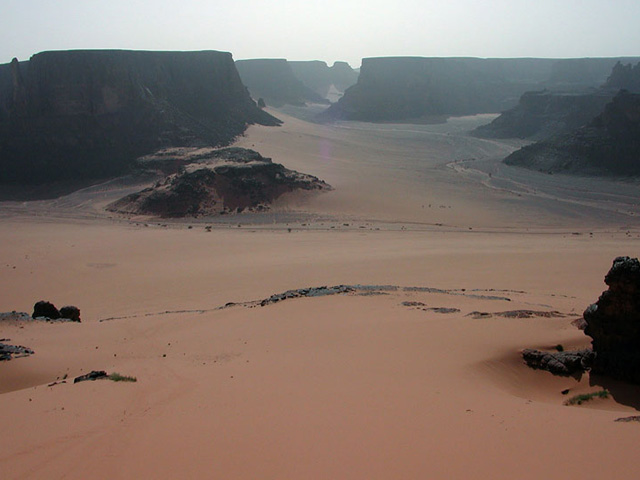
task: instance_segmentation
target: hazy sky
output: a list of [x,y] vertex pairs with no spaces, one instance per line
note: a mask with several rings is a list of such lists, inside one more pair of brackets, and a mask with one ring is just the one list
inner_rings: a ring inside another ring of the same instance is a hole
[[212,0],[0,0],[0,63],[6,63],[14,57],[25,60],[35,53],[46,50],[104,48],[167,50],[219,50],[232,52],[235,59],[267,57],[287,58],[291,60],[345,60],[357,67],[362,57],[406,55],[429,56],[536,57],[640,56],[640,0],[361,0],[230,0],[226,1]]

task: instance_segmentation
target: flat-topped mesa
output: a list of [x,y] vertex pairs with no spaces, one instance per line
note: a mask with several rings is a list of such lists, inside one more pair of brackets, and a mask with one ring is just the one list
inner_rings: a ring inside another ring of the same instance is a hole
[[[524,92],[545,88],[567,91],[583,91],[588,88],[597,88],[605,81],[609,72],[618,59],[576,59],[570,60],[538,59],[425,58],[419,57],[364,58],[357,84],[348,89],[340,101],[322,115],[322,119],[339,119],[369,121],[386,121],[427,120],[441,116],[499,112],[514,107]],[[588,77],[580,76],[575,72],[589,71]]]
[[262,98],[267,105],[280,107],[286,104],[295,105],[304,105],[308,102],[323,103],[327,101],[319,94],[304,84],[300,79],[296,77],[287,59],[250,59],[236,61],[236,66],[242,80],[255,100]]
[[612,267],[605,277],[605,282],[609,287],[607,291],[603,292],[596,303],[589,306],[584,313],[586,323],[585,334],[592,337],[593,349],[596,355],[592,370],[596,373],[606,374],[611,377],[635,383],[640,383],[640,263],[637,258],[619,257],[614,260]]
[[0,66],[0,184],[36,184],[59,180],[98,179],[122,174],[133,159],[163,147],[189,145],[225,145],[244,132],[248,124],[278,125],[278,120],[257,108],[240,79],[230,53],[214,51],[188,52],[155,52],[108,50],[80,51],[39,52],[27,62]]
[[586,125],[572,132],[556,136],[524,147],[508,156],[504,161],[508,165],[518,166],[549,173],[569,173],[590,175],[627,176],[640,176],[640,94],[634,94],[621,90],[606,107],[603,112]]
[[331,186],[313,176],[289,170],[252,150],[234,147],[211,152],[206,155],[200,154],[197,158],[191,157],[194,163],[183,163],[178,173],[169,176],[151,187],[125,197],[109,205],[108,210],[127,214],[175,217],[214,215],[249,211],[258,212],[268,210],[273,202],[284,194],[300,190],[313,191],[321,191],[332,190]]

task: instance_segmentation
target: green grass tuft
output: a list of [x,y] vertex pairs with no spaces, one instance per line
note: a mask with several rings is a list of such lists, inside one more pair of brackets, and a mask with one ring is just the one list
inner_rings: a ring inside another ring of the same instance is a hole
[[585,402],[593,400],[595,398],[600,398],[605,399],[609,397],[609,392],[606,390],[600,390],[600,391],[577,395],[565,401],[565,405],[580,405]]
[[122,375],[118,373],[114,372],[115,373],[111,373],[108,377],[109,379],[115,382],[137,382],[137,378],[135,377]]

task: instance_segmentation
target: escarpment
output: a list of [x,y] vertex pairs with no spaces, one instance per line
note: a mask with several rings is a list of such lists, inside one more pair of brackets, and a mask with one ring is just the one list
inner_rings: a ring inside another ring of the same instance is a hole
[[640,95],[621,90],[611,102],[607,104],[603,112],[586,125],[574,131],[556,136],[524,147],[508,156],[504,161],[507,165],[518,166],[549,173],[564,173],[618,176],[640,176]]
[[326,120],[338,119],[366,121],[420,121],[439,116],[462,115],[500,112],[516,106],[521,95],[528,91],[547,89],[568,92],[575,92],[600,87],[619,58],[592,58],[563,60],[526,58],[519,59],[388,57],[386,58],[364,58],[357,83],[346,91],[343,97],[321,117]]
[[303,105],[307,102],[325,103],[326,99],[303,83],[300,79],[296,77],[289,62],[285,59],[252,59],[236,61],[236,66],[243,82],[247,87],[253,98],[257,100],[261,97],[268,105],[278,107],[288,104],[293,105]]
[[67,182],[108,178],[124,173],[135,158],[165,147],[204,145],[227,145],[250,124],[278,125],[278,120],[257,108],[241,81],[230,53],[214,51],[188,52],[160,52],[97,50],[47,52],[36,54],[28,62],[0,65],[0,184],[44,184],[55,181]]

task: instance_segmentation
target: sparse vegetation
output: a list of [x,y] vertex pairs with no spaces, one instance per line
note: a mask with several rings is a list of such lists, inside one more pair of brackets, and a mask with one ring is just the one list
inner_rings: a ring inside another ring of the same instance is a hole
[[609,392],[606,390],[600,390],[600,391],[584,394],[580,394],[572,397],[565,402],[565,405],[580,405],[585,402],[591,401],[595,398],[600,398],[605,399],[609,397]]
[[555,349],[559,352],[563,352],[564,350],[564,348],[562,344],[559,344],[555,346]]
[[108,376],[109,379],[115,382],[137,382],[137,378],[135,377],[122,375],[116,372],[112,373]]

